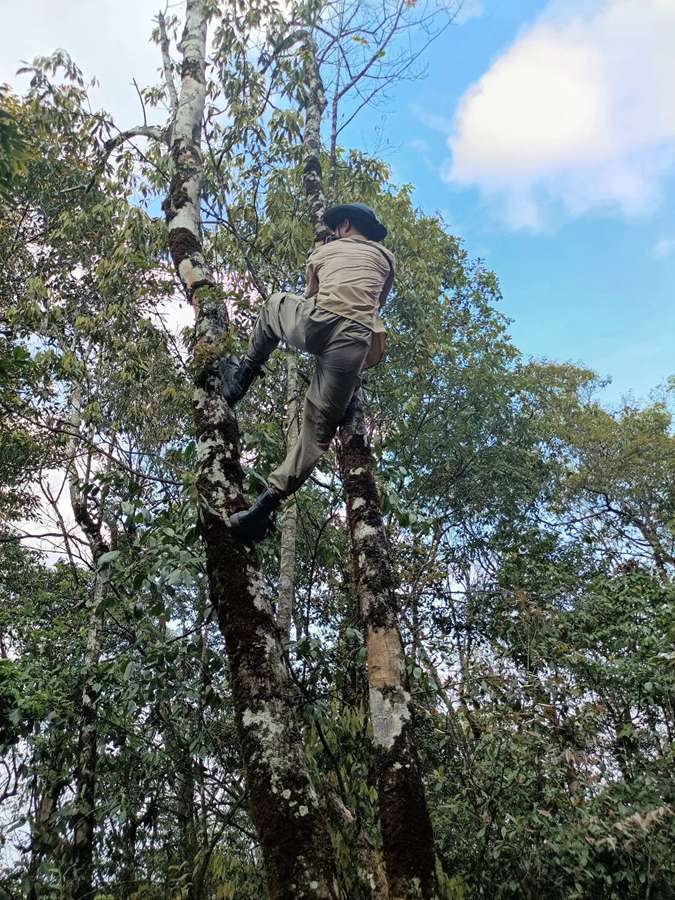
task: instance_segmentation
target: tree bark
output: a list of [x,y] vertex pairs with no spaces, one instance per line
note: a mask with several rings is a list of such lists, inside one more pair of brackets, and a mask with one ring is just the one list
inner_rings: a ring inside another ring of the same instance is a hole
[[138,821],[133,810],[129,809],[126,814],[126,819],[122,833],[123,860],[120,881],[120,889],[122,900],[128,900],[136,894],[136,843],[138,827]]
[[69,494],[75,520],[87,539],[95,572],[93,594],[89,604],[89,615],[85,653],[83,664],[84,677],[83,681],[75,774],[75,812],[73,818],[72,866],[68,884],[69,895],[76,900],[85,900],[93,895],[92,869],[95,833],[96,776],[98,749],[98,704],[97,674],[101,650],[102,605],[106,592],[105,585],[98,573],[99,559],[109,548],[102,532],[102,499],[98,515],[92,514],[86,483],[82,485],[76,462],[80,445],[81,409],[81,388],[76,384],[72,389],[69,414],[68,465]]
[[229,515],[244,507],[238,433],[235,417],[223,397],[216,363],[226,350],[227,314],[222,293],[214,283],[203,255],[200,223],[201,157],[201,125],[205,99],[205,52],[208,6],[203,0],[187,0],[185,29],[179,48],[183,56],[179,100],[170,151],[173,169],[169,192],[164,203],[170,251],[176,268],[192,300],[196,316],[194,415],[197,444],[197,476],[199,528],[205,545],[210,595],[226,644],[238,731],[247,782],[251,814],[262,843],[270,898],[331,898],[337,875],[326,816],[310,778],[297,711],[297,696],[283,659],[283,649],[268,600],[265,596],[255,551],[232,540],[229,530]]
[[367,438],[360,391],[354,398],[340,433],[340,467],[346,495],[354,580],[367,639],[369,699],[374,744],[378,755],[378,789],[384,856],[391,900],[437,897],[434,838],[425,796],[413,731],[413,706],[407,679],[404,654],[398,621],[398,613],[393,574],[375,480],[373,456]]
[[[407,684],[402,644],[400,636],[392,573],[374,478],[374,464],[363,426],[363,414],[359,401],[355,400],[351,407],[353,417],[341,433],[341,458],[343,479],[347,496],[355,582],[367,635],[370,713],[380,762],[378,780],[385,863],[390,899],[436,896],[434,843],[412,730],[412,706]],[[325,201],[320,160],[320,125],[326,102],[314,44],[309,38],[306,50],[306,120],[304,140],[303,186],[308,199],[310,220],[320,238]]]
[[[280,570],[277,620],[283,643],[286,647],[289,642],[294,603],[297,520],[297,505],[294,498],[290,498],[283,511],[280,544]],[[297,441],[299,432],[298,409],[298,366],[296,354],[289,349],[287,359],[287,444],[289,451]]]
[[82,695],[75,780],[76,784],[75,815],[73,821],[73,858],[72,897],[76,900],[83,900],[92,896],[92,867],[95,832],[95,816],[98,722],[97,702],[98,698],[95,675],[99,663],[101,648],[101,617],[100,606],[104,596],[104,585],[97,576],[91,605],[84,665],[85,678]]
[[[355,585],[367,636],[370,715],[379,762],[378,788],[385,863],[390,900],[435,897],[436,891],[434,838],[424,793],[412,728],[412,705],[407,683],[402,643],[398,626],[398,613],[386,538],[375,483],[372,453],[366,439],[362,407],[358,396],[351,403],[349,424],[341,429],[341,470],[347,498]],[[320,161],[320,127],[326,101],[314,43],[309,37],[306,49],[305,79],[306,85],[303,184],[308,199],[310,219],[319,240],[326,205]],[[333,126],[337,114],[333,108]]]
[[42,790],[37,799],[34,819],[31,829],[31,854],[26,881],[26,894],[29,900],[36,900],[40,895],[39,869],[44,858],[48,856],[53,857],[59,841],[54,830],[52,816],[56,809],[62,792],[69,782],[69,775],[64,777],[65,754],[64,737],[59,734],[50,752]]
[[187,717],[183,724],[189,735],[192,727],[190,709],[173,708],[168,700],[164,699],[159,704],[164,741],[168,757],[171,763],[171,776],[172,794],[175,799],[173,808],[180,837],[178,844],[180,857],[176,862],[186,877],[185,891],[187,900],[197,900],[199,893],[194,884],[193,874],[199,849],[198,843],[194,794],[195,788],[195,764],[178,722]]
[[[305,80],[304,96],[305,126],[303,138],[303,188],[307,199],[309,218],[317,242],[321,241],[330,231],[323,222],[323,216],[326,208],[320,159],[321,147],[321,121],[326,105],[325,93],[316,58],[316,47],[312,35],[305,35],[304,62]],[[283,511],[280,550],[280,577],[278,615],[278,624],[286,646],[289,640],[294,597],[297,519],[297,503],[291,498]],[[295,445],[299,433],[297,360],[295,354],[289,350],[287,365],[287,442],[289,450]]]
[[305,74],[305,94],[304,98],[305,116],[305,129],[303,139],[303,188],[308,202],[309,218],[314,231],[316,242],[321,242],[331,231],[323,222],[326,204],[320,158],[321,150],[321,120],[326,107],[325,92],[317,60],[316,45],[311,35],[306,37],[304,70]]

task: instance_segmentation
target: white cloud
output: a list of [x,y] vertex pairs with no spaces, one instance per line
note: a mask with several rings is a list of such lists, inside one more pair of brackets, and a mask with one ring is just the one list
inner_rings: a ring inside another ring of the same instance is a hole
[[652,250],[652,257],[658,260],[662,260],[675,255],[675,237],[663,237],[657,241]]
[[456,24],[463,24],[471,19],[478,18],[482,16],[484,12],[484,5],[482,0],[459,0],[459,8],[454,20]]
[[462,186],[478,186],[490,200],[498,200],[502,214],[512,227],[538,228],[544,223],[547,210],[555,204],[574,217],[598,210],[617,210],[629,215],[644,214],[655,208],[661,199],[663,178],[675,161],[675,105],[672,98],[675,81],[675,0],[554,0],[535,23],[527,28],[460,101],[448,142],[453,157],[444,164],[441,175],[447,182]]
[[[131,127],[142,121],[141,107],[132,81],[135,77],[140,86],[159,83],[160,49],[150,42],[153,20],[164,3],[159,0],[23,0],[17,3],[3,3],[2,27],[0,31],[0,82],[8,82],[19,94],[28,86],[27,76],[15,76],[22,60],[31,61],[36,55],[48,55],[59,47],[67,50],[89,80],[95,75],[101,85],[89,91],[93,107],[111,111],[119,128]],[[172,3],[170,11],[182,12],[182,4]],[[162,123],[162,111],[156,110],[156,122]]]
[[453,121],[450,117],[426,110],[417,104],[412,104],[411,109],[414,114],[423,125],[434,131],[441,133],[446,134],[453,129],[454,125]]
[[428,142],[422,139],[414,139],[409,142],[410,148],[417,153],[422,154],[427,154],[430,148]]

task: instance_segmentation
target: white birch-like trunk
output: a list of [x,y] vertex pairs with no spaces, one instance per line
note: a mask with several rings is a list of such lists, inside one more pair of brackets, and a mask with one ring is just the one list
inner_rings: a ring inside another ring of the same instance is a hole
[[205,58],[208,5],[204,0],[187,0],[185,29],[179,48],[182,54],[181,82],[170,150],[173,171],[168,195],[164,203],[170,250],[174,264],[192,300],[196,315],[194,416],[197,441],[199,523],[206,550],[210,595],[226,644],[234,702],[252,816],[262,844],[270,898],[330,898],[338,875],[324,810],[310,778],[297,711],[297,697],[283,658],[283,649],[269,603],[264,591],[255,551],[231,539],[228,516],[244,507],[237,422],[224,398],[216,364],[224,352],[228,324],[223,295],[213,281],[203,254],[200,221],[201,173],[201,127],[205,98]]

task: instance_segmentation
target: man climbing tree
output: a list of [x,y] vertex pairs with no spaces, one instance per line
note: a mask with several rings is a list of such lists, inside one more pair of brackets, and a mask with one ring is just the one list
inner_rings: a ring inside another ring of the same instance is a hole
[[380,362],[384,349],[384,326],[379,314],[393,283],[395,266],[394,256],[379,243],[387,236],[387,229],[366,204],[354,203],[329,208],[324,215],[324,222],[334,233],[310,255],[307,266],[305,297],[283,292],[273,293],[266,302],[256,323],[245,358],[239,364],[229,357],[220,364],[224,393],[229,404],[234,405],[243,397],[280,341],[317,357],[314,375],[306,394],[301,431],[297,440],[280,466],[270,474],[268,487],[257,499],[250,509],[234,514],[230,519],[233,536],[246,543],[262,540],[267,532],[271,513],[304,483],[329,445],[359,384],[362,370]]

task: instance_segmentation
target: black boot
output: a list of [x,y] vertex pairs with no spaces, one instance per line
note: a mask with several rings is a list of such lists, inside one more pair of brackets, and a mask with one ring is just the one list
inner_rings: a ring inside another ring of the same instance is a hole
[[282,502],[283,498],[268,488],[261,494],[257,498],[251,507],[247,510],[236,513],[230,517],[230,528],[234,538],[243,543],[254,543],[262,541],[270,528],[270,517],[272,513]]
[[231,356],[222,360],[219,365],[219,369],[225,398],[230,406],[234,406],[245,395],[255,378],[261,374],[262,368],[256,365],[246,356],[239,364]]

